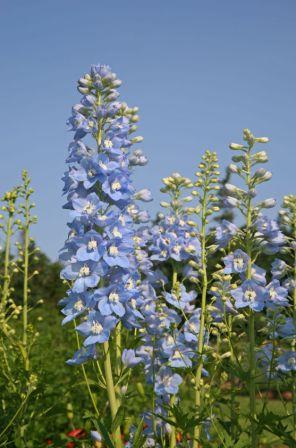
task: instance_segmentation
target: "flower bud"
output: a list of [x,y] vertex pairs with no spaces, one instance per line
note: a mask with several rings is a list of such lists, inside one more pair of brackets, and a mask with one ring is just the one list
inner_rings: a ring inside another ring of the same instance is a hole
[[237,166],[234,164],[230,164],[228,167],[229,171],[232,173],[238,173],[238,171],[239,171]]
[[134,137],[131,141],[133,144],[138,143],[143,141],[145,139],[141,136],[138,136]]
[[260,163],[266,163],[268,161],[268,157],[266,152],[264,151],[260,151],[260,152],[253,154],[252,159],[257,162]]
[[259,138],[255,138],[255,141],[259,143],[265,143],[269,142],[269,138],[267,137],[257,137]]
[[244,146],[240,144],[234,143],[230,143],[229,146],[230,149],[235,150],[240,150],[244,149]]
[[276,200],[273,198],[269,198],[265,200],[260,203],[262,209],[263,208],[273,208],[276,204]]

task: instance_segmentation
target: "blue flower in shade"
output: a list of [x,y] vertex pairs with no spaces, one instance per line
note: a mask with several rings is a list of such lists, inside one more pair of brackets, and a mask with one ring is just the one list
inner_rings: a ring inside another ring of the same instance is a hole
[[79,248],[76,253],[76,257],[78,261],[84,261],[91,260],[96,262],[100,260],[104,252],[105,248],[105,244],[103,240],[101,235],[94,231],[88,231],[80,240],[78,244]]
[[263,370],[266,377],[276,378],[276,374],[273,367],[272,363],[272,359],[274,355],[274,350],[275,348],[272,342],[264,345],[260,348],[256,354],[256,359],[259,365]]
[[[251,269],[251,279],[255,281],[257,283],[262,286],[265,286],[266,284],[266,271],[262,268],[256,265],[257,264],[252,264]],[[244,273],[243,272],[240,276],[242,280],[245,280],[246,278],[246,274]]]
[[96,156],[97,152],[94,148],[91,148],[84,144],[83,141],[79,140],[77,141],[73,141],[70,143],[68,148],[69,154],[68,159],[67,157],[66,162],[70,164],[73,163],[78,163],[82,160],[86,158],[86,159],[90,159]]
[[85,363],[87,360],[92,359],[96,359],[97,355],[96,354],[96,350],[95,345],[91,345],[93,346],[83,347],[74,353],[73,358],[72,358],[66,361],[68,365],[79,365]]
[[296,371],[296,351],[286,351],[286,352],[277,358],[277,370],[278,370],[283,373],[287,373],[294,372]]
[[197,342],[199,333],[200,325],[200,309],[198,308],[190,318],[190,319],[185,322],[183,330],[184,330],[184,336],[186,341],[189,342]]
[[191,351],[189,347],[187,347],[183,344],[178,343],[178,344],[172,352],[169,358],[169,364],[171,367],[180,368],[188,368],[192,366],[191,358],[193,355],[192,349]]
[[117,321],[115,317],[111,316],[103,317],[99,312],[95,311],[91,311],[88,316],[87,320],[76,327],[76,330],[82,334],[87,337],[84,342],[85,347],[86,346],[98,343],[102,343],[108,341],[110,336],[110,332],[115,328]]
[[280,336],[284,338],[291,338],[296,336],[296,326],[293,318],[291,317],[287,317],[285,323],[282,324],[278,326],[277,330],[279,335]]
[[154,389],[157,395],[167,395],[165,394],[173,395],[177,394],[179,387],[182,382],[182,377],[174,372],[168,367],[161,367],[156,377]]
[[66,316],[63,320],[62,323],[63,325],[75,319],[83,313],[86,309],[89,303],[90,298],[89,293],[82,293],[78,294],[71,291],[70,291],[68,297],[60,302],[61,304],[66,303],[66,306],[62,309],[62,313]]
[[177,287],[170,293],[164,293],[164,297],[166,301],[175,307],[179,309],[183,310],[188,307],[189,303],[193,301],[196,297],[196,292],[194,291],[187,292],[185,286],[181,284]]
[[101,434],[97,431],[90,431],[90,435],[92,440],[95,442],[102,442],[102,438]]
[[248,307],[255,311],[262,311],[265,305],[266,297],[266,290],[261,286],[257,284],[252,280],[245,280],[240,287],[231,291],[231,295],[235,300],[235,307],[238,308]]
[[288,294],[288,290],[286,288],[282,287],[279,281],[280,280],[274,279],[266,286],[267,296],[267,306],[271,308],[273,308],[277,306],[286,306],[290,303],[289,302],[287,298]]
[[70,280],[74,281],[72,288],[73,292],[78,293],[84,292],[88,288],[92,288],[96,287],[100,279],[100,275],[102,274],[102,270],[101,266],[96,263],[92,261],[87,261],[85,262],[78,262],[72,263],[68,265],[63,269],[61,273],[61,277]]
[[258,231],[256,235],[260,240],[261,245],[265,254],[274,254],[278,252],[280,247],[284,244],[285,238],[283,234],[280,230],[277,222],[264,216],[264,217],[259,218],[256,224]]
[[221,248],[226,247],[232,238],[238,231],[239,230],[236,225],[226,220],[222,220],[222,223],[216,229],[216,242]]
[[96,291],[94,296],[95,300],[98,300],[98,308],[100,312],[103,316],[108,316],[114,314],[119,317],[123,317],[125,313],[125,308],[123,304],[128,298],[126,291],[122,288],[115,285],[113,285],[106,288],[102,288]]
[[286,274],[288,266],[287,265],[284,261],[279,259],[275,259],[272,263],[272,266],[271,273],[274,279],[279,279],[281,278]]
[[237,273],[241,273],[246,271],[250,258],[246,253],[239,249],[237,249],[231,254],[223,258],[223,261],[225,265],[224,271],[226,274]]
[[136,356],[135,351],[136,350],[130,349],[124,349],[122,353],[122,360],[123,364],[127,367],[133,367],[140,363],[142,360],[142,358]]

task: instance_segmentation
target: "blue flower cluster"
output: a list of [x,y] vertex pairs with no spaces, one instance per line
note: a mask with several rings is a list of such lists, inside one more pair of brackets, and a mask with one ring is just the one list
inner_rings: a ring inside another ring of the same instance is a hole
[[143,165],[148,161],[139,148],[131,153],[132,144],[141,141],[141,137],[132,137],[137,119],[137,108],[131,109],[116,100],[118,96],[117,88],[121,83],[107,65],[91,66],[90,72],[80,79],[78,89],[83,95],[81,102],[73,107],[71,116],[68,122],[70,130],[74,132],[74,138],[69,147],[69,154],[67,159],[68,169],[64,176],[64,192],[67,196],[66,208],[70,210],[71,222],[68,224],[70,231],[60,256],[64,266],[61,277],[70,283],[66,299],[62,300],[65,323],[83,315],[83,321],[75,329],[85,337],[83,348],[77,351],[69,363],[81,363],[96,355],[96,345],[108,341],[110,334],[120,320],[128,328],[138,327],[143,316],[138,310],[141,305],[141,293],[137,284],[140,277],[136,255],[136,233],[134,222],[145,222],[148,216],[139,210],[134,200],[151,200],[150,191],[144,190],[136,193],[131,180],[131,168],[136,165]]
[[[146,426],[147,446],[158,446],[154,439],[154,433],[155,425],[158,436],[162,436],[170,432],[170,426],[153,414],[168,415],[168,409],[172,397],[177,397],[183,378],[180,373],[192,368],[193,364],[197,359],[197,345],[200,323],[200,309],[196,305],[197,295],[195,291],[189,291],[183,283],[179,281],[178,276],[185,277],[184,273],[192,272],[188,264],[190,260],[198,264],[200,256],[200,243],[198,234],[186,214],[179,211],[170,210],[167,215],[160,215],[156,224],[143,235],[142,239],[145,243],[141,249],[145,262],[150,267],[145,271],[146,279],[141,285],[143,301],[141,311],[144,316],[143,327],[141,331],[141,345],[135,350],[126,350],[123,357],[123,361],[127,366],[132,367],[140,363],[144,366],[147,383],[153,385],[155,397],[155,409],[144,414]],[[176,174],[169,178],[181,184],[186,179]],[[167,279],[167,269],[172,271],[172,282]]]
[[197,236],[197,234],[190,225],[186,216],[178,216],[174,214],[170,214],[163,217],[152,229],[151,233],[152,237],[149,247],[151,254],[151,260],[162,262],[168,260],[174,260],[179,262],[197,258],[200,253],[200,242]]
[[261,311],[266,307],[270,309],[275,309],[279,307],[287,306],[289,303],[287,299],[288,291],[280,283],[278,279],[274,279],[268,284],[266,284],[266,272],[261,268],[254,264],[251,264],[251,279],[246,279],[246,272],[250,261],[250,257],[240,249],[238,249],[228,255],[223,260],[225,265],[224,272],[226,274],[237,274],[240,278],[241,282],[240,286],[230,291],[231,296],[234,300],[234,307],[237,309],[248,307],[256,312]]

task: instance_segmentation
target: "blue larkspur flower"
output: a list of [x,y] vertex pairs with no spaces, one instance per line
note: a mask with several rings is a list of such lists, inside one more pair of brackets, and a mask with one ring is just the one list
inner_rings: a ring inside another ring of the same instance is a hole
[[290,303],[289,302],[287,298],[288,294],[288,290],[286,288],[282,287],[279,281],[280,280],[274,279],[266,286],[267,296],[267,306],[271,307],[282,306],[286,306]]
[[224,271],[226,274],[237,273],[241,273],[246,271],[250,258],[249,256],[240,249],[238,249],[234,251],[234,252],[223,258],[223,261],[225,265]]
[[245,280],[241,286],[231,291],[231,295],[235,300],[235,308],[241,308],[248,307],[255,311],[262,311],[265,305],[266,299],[266,289],[259,285],[255,281],[251,280]]
[[223,218],[221,225],[219,225],[216,229],[216,233],[215,235],[216,239],[216,243],[222,248],[226,247],[229,242],[230,242],[232,238],[239,230],[236,225],[224,219]]
[[280,356],[277,359],[277,368],[280,372],[285,373],[295,372],[296,370],[296,352],[291,350],[285,352]]

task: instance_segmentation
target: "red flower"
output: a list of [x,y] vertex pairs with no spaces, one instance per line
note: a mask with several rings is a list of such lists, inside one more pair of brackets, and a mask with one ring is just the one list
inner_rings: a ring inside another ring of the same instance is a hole
[[66,444],[66,448],[75,448],[76,445],[75,442],[69,441],[71,442],[67,442]]
[[86,432],[85,430],[80,428],[81,429],[74,429],[67,433],[68,436],[78,439],[80,439],[86,436]]
[[53,443],[54,442],[50,439],[47,439],[46,441],[46,445],[52,445]]

